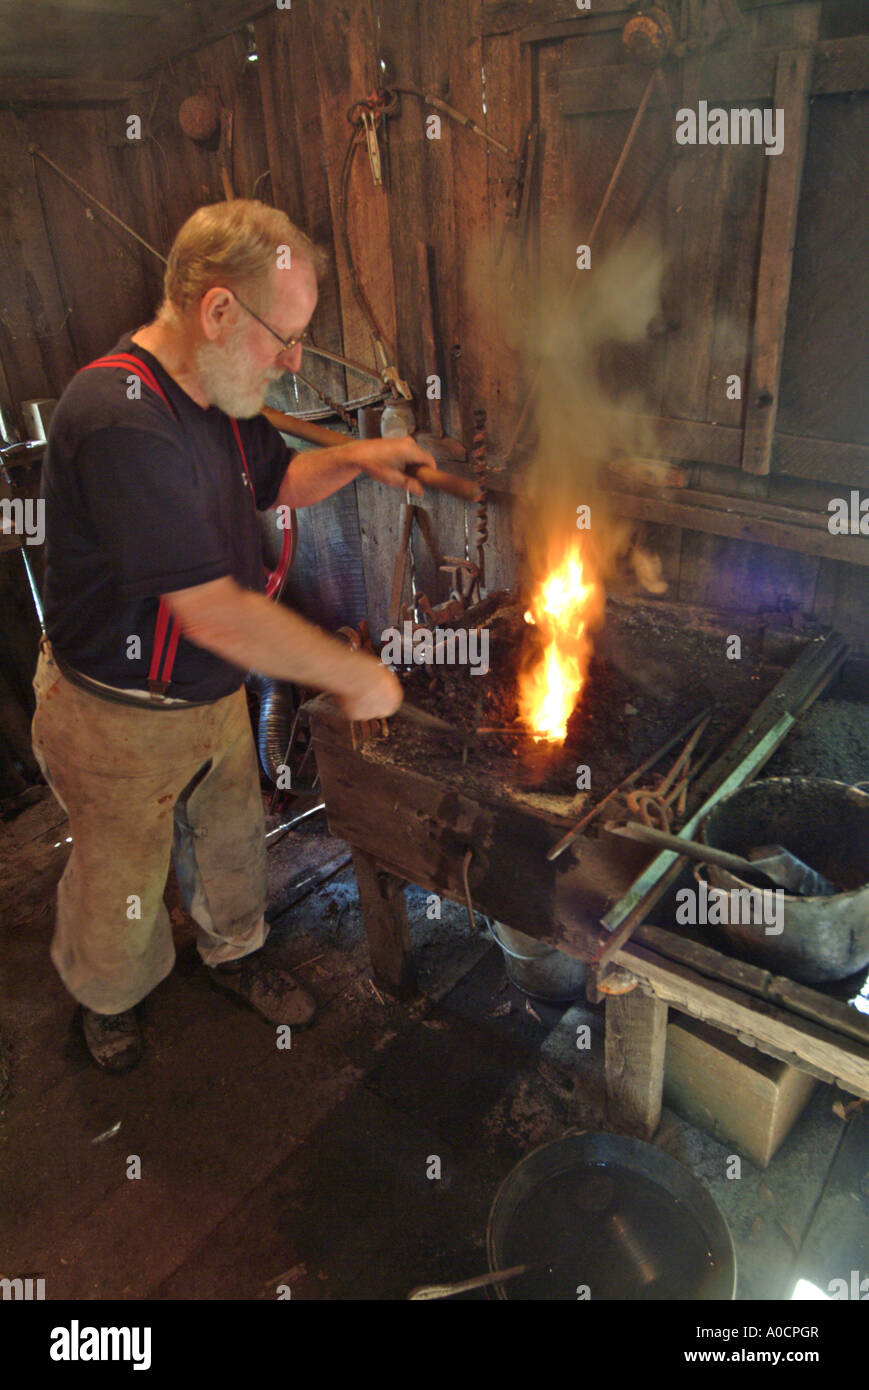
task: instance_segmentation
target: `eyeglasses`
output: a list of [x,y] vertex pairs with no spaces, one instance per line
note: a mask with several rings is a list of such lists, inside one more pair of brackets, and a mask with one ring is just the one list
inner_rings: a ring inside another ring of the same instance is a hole
[[291,351],[296,346],[305,339],[306,333],[287,339],[282,338],[275,330],[238,297],[234,290],[229,289],[229,293],[231,293],[241,307],[274,337],[280,344],[283,352]]

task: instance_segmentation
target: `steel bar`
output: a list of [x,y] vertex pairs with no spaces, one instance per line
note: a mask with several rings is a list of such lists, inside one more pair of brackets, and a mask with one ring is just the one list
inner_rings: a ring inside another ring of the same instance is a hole
[[299,797],[297,804],[302,807],[287,821],[267,832],[265,837],[268,849],[279,842],[293,827],[313,814],[325,809],[325,801],[318,795]]
[[389,718],[398,719],[403,718],[420,726],[462,738],[466,736],[466,731],[447,721],[405,701]]
[[[602,920],[602,925],[611,936],[595,960],[599,966],[605,964],[644,919],[651,907],[680,874],[687,860],[673,850],[665,850],[656,856],[631,886],[628,891]],[[707,799],[698,810],[684,825],[680,834],[688,840],[692,837],[700,822],[725,796],[751,779],[786,735],[795,721],[795,715],[785,714],[754,746],[744,759]]]
[[521,1276],[537,1266],[528,1263],[449,1284],[424,1285],[416,1287],[407,1296],[408,1300],[433,1300],[447,1298],[454,1295],[503,1283]]

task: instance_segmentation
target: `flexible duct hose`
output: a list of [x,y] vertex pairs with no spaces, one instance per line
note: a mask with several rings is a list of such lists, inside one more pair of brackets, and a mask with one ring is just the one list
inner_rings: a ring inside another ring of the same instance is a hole
[[260,708],[257,735],[257,745],[262,768],[273,783],[277,783],[280,767],[286,754],[293,719],[295,714],[291,683],[272,679],[250,671],[244,684],[250,689],[257,691],[260,697]]
[[[280,768],[286,753],[295,712],[292,691],[292,683],[269,678],[255,672],[249,672],[245,678],[245,687],[260,694],[260,707],[256,740],[261,766],[273,784],[277,783]],[[274,513],[258,513],[263,544],[264,560],[267,566],[273,566],[272,581],[266,591],[276,602],[280,602],[288,570],[292,562],[297,534],[295,512],[289,530],[279,531],[274,524]]]

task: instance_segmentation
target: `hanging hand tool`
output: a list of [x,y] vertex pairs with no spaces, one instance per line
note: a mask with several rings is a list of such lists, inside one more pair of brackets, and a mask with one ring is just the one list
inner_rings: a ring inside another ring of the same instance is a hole
[[361,115],[368,155],[373,181],[375,187],[382,186],[382,169],[379,145],[376,127],[376,119],[372,111],[364,105],[361,109]]

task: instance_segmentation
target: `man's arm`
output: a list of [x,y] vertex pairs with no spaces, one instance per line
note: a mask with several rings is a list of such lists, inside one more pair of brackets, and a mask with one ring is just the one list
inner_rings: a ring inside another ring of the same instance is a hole
[[246,591],[228,576],[208,583],[163,595],[188,640],[215,653],[244,671],[253,670],[265,675],[328,691],[337,697],[345,715],[352,720],[386,717],[396,710],[404,697],[399,680],[375,656],[355,651],[291,611],[254,592]]
[[346,444],[301,452],[295,455],[285,474],[274,507],[283,505],[296,509],[310,506],[326,498],[364,472],[376,481],[408,491],[419,497],[424,496],[424,487],[404,469],[407,464],[423,464],[438,467],[432,455],[421,449],[409,435],[399,439],[383,439],[353,440]]

